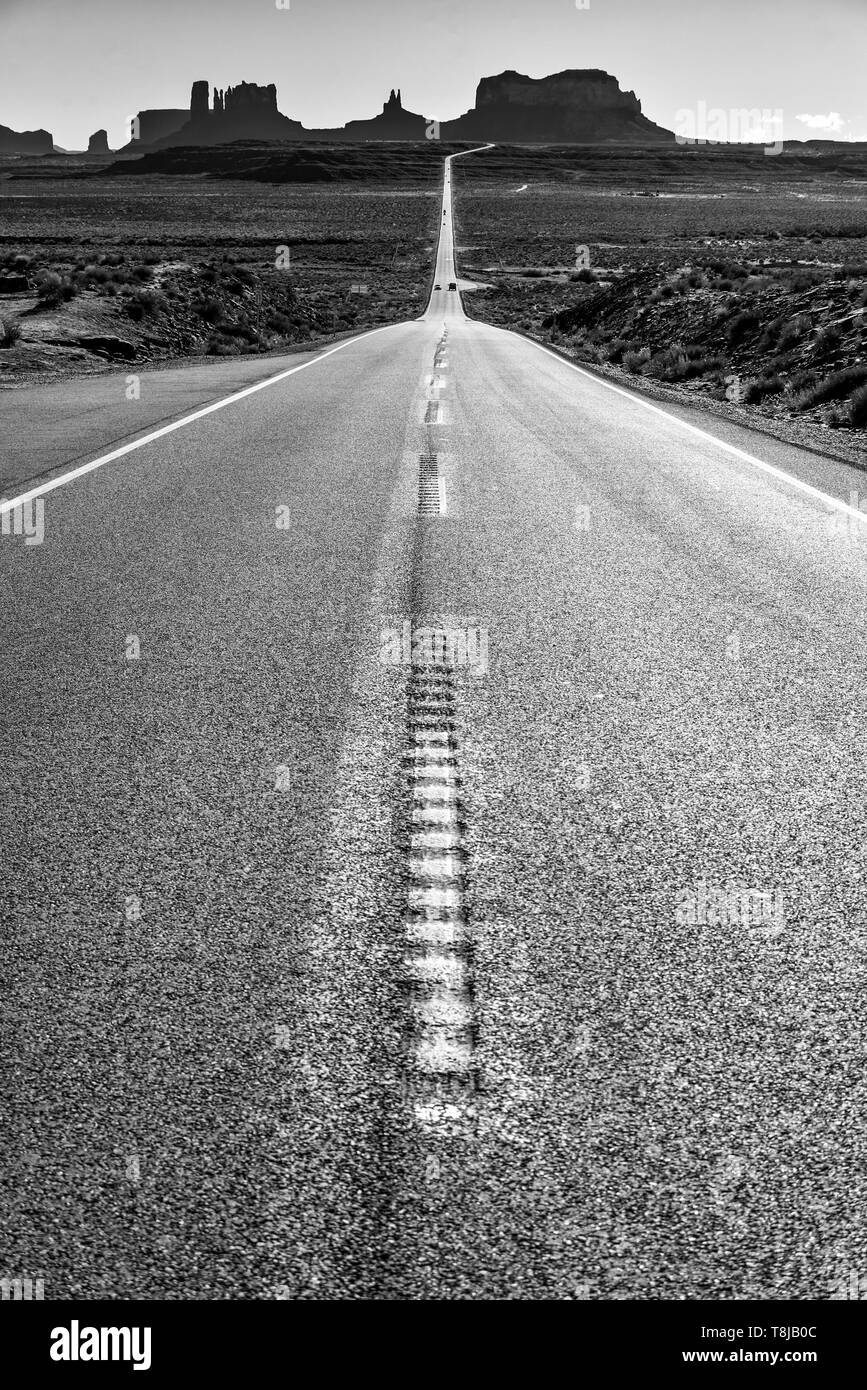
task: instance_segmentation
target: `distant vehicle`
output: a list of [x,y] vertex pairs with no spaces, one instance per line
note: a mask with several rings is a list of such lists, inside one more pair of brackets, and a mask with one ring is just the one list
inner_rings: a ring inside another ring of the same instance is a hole
[[434,286],[435,291],[436,290],[441,290],[441,284],[437,282]]
[[453,281],[449,283],[449,291],[457,291],[457,283]]

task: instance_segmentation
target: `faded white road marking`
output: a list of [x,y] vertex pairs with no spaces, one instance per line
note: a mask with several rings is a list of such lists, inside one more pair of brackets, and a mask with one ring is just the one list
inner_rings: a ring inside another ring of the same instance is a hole
[[[464,908],[464,854],[461,842],[460,779],[454,725],[455,678],[451,666],[422,660],[412,667],[408,697],[409,741],[404,761],[411,804],[406,905],[404,970],[410,994],[411,1035],[408,1079],[416,1122],[429,1133],[441,1132],[444,1122],[471,1117],[475,1080],[474,1010],[470,985],[469,931]],[[455,1106],[454,1087],[459,1089],[464,1104]]]
[[[599,386],[620,396],[692,434],[785,483],[816,500],[847,516],[855,517],[862,523],[867,523],[867,513],[852,505],[828,494],[782,469],[768,463],[653,404],[649,401],[591,373],[564,358],[532,339],[523,339],[562,365],[576,372]],[[521,336],[491,325],[485,325],[510,336]]]
[[338,352],[378,333],[389,331],[403,325],[395,324],[373,329],[342,342],[306,362],[277,374],[198,410],[72,470],[56,478],[37,485],[28,491],[0,503],[0,516],[34,498],[42,496],[184,427],[255,393],[316,365]]

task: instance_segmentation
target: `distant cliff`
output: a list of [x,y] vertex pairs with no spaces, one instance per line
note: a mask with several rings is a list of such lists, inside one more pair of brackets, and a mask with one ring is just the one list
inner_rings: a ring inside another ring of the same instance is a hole
[[47,131],[42,129],[34,131],[17,132],[0,124],[0,153],[52,154],[54,148],[52,135]]
[[[424,139],[428,122],[424,116],[403,109],[400,90],[392,89],[380,115],[369,119],[351,121],[337,131],[327,133],[339,139],[351,141],[362,140],[392,140],[415,141]],[[312,135],[322,138],[326,132],[316,131]]]
[[[438,137],[448,141],[485,140],[512,143],[676,143],[674,134],[654,124],[642,114],[641,104],[633,92],[622,92],[616,78],[601,70],[570,70],[537,80],[511,71],[479,81],[474,108],[458,118],[440,123]],[[279,113],[275,84],[264,86],[246,82],[221,90],[202,80],[193,83],[189,111],[145,111],[138,113],[139,137],[125,147],[124,153],[160,148],[210,146],[239,141],[357,142],[362,141],[421,141],[432,130],[432,118],[404,109],[399,88],[391,91],[381,113],[368,119],[354,120],[339,128],[311,130]]]
[[178,130],[190,119],[190,110],[185,108],[153,109],[140,111],[137,116],[138,134],[127,148],[134,148],[139,145],[149,145]]
[[675,141],[675,135],[645,118],[634,92],[622,92],[616,78],[601,70],[569,70],[536,80],[511,70],[479,81],[474,108],[455,120],[441,123],[441,137],[448,140],[481,139],[514,143],[577,143]]
[[[130,141],[124,152],[135,152],[145,145],[153,149],[175,146],[205,146],[232,142],[238,140],[298,140],[306,135],[303,125],[282,115],[277,108],[276,86],[272,84],[265,86],[244,82],[223,90],[213,89],[213,108],[209,104],[209,82],[197,81],[192,85],[190,111],[180,113],[181,119],[175,123],[176,112],[139,112],[139,139]],[[166,117],[166,127],[155,133],[155,117]]]

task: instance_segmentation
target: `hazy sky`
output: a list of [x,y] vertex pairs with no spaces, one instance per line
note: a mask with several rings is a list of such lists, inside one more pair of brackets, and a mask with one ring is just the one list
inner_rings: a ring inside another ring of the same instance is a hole
[[478,78],[511,68],[536,77],[571,67],[603,67],[640,98],[646,116],[674,130],[677,112],[704,103],[710,108],[756,108],[783,112],[785,137],[867,138],[867,85],[863,73],[867,44],[867,0],[589,0],[589,9],[579,9],[574,0],[288,0],[290,9],[277,9],[278,0],[0,0],[0,123],[18,130],[45,127],[63,147],[81,148],[92,131],[105,126],[111,144],[120,144],[127,117],[143,107],[186,107],[192,80],[205,79],[221,87],[243,80],[277,84],[280,111],[310,126],[334,126],[379,112],[391,86],[401,86],[404,105],[428,117],[450,118],[471,107]]

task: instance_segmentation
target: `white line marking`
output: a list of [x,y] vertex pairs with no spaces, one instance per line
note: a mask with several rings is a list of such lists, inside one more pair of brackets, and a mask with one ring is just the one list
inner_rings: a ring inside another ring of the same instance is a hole
[[265,379],[183,417],[109,453],[77,467],[55,479],[42,483],[10,500],[4,500],[0,506],[0,516],[36,497],[52,491],[176,431],[189,424],[319,363],[338,352],[375,334],[402,326],[392,324],[373,329],[342,342],[306,362]]
[[450,762],[441,762],[433,764],[419,762],[413,769],[413,775],[420,780],[443,782],[454,782],[458,774]]
[[409,862],[409,869],[413,877],[420,879],[441,879],[446,878],[455,879],[461,876],[461,864],[459,859],[453,855],[442,855],[438,857],[412,857]]
[[453,955],[434,955],[415,956],[407,959],[405,965],[408,976],[427,986],[437,985],[451,990],[462,988],[465,980],[465,969],[462,959]]
[[441,785],[429,785],[422,788],[416,786],[413,790],[413,797],[416,802],[428,804],[454,803],[457,799],[457,788],[451,784],[443,784]]
[[[617,394],[725,451],[735,457],[786,483],[817,500],[848,516],[855,517],[863,523],[867,521],[867,513],[826,493],[779,468],[764,461],[655,405],[641,397],[599,377],[566,360],[534,340],[526,338],[522,340],[528,342],[560,364],[574,371],[598,385]],[[506,329],[496,329],[511,336],[519,336]]]
[[465,1041],[451,1038],[442,1030],[420,1040],[416,1052],[416,1058],[420,1069],[438,1074],[466,1072],[472,1069],[473,1053]]
[[467,1108],[451,1104],[433,1103],[435,1104],[415,1104],[415,1116],[420,1125],[424,1127],[431,1127],[438,1131],[444,1122],[451,1121],[458,1122],[468,1114]]
[[410,921],[405,924],[405,931],[408,944],[414,945],[455,947],[464,943],[467,939],[466,925],[461,919],[448,922],[434,921]]
[[460,845],[460,835],[455,829],[446,831],[427,831],[413,834],[411,838],[411,848],[413,852],[424,850],[441,850],[458,849]]
[[410,887],[408,894],[408,901],[411,909],[461,908],[461,892],[456,888],[443,888],[427,886],[425,887]]
[[419,1026],[426,1029],[450,1029],[456,1032],[470,1027],[472,1023],[472,1009],[466,998],[456,991],[437,988],[430,997],[422,997],[413,1006]]
[[460,825],[456,806],[440,806],[426,805],[413,808],[412,823],[420,825]]

